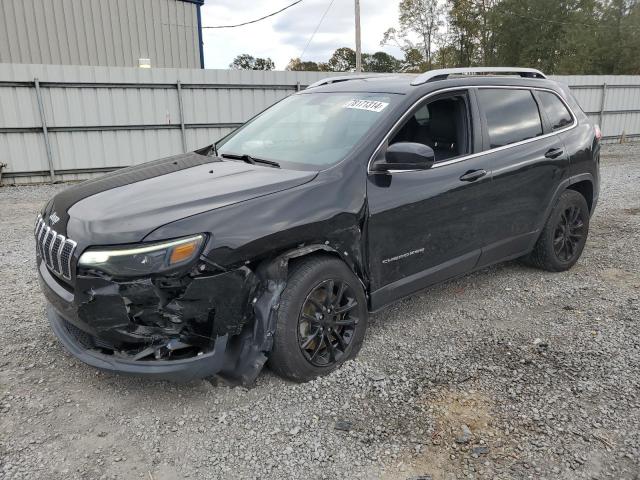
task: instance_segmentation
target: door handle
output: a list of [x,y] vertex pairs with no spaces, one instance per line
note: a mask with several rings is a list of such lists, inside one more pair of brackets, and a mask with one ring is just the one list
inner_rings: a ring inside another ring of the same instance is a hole
[[488,173],[483,169],[480,169],[476,170],[472,170],[468,171],[459,178],[461,181],[472,182],[477,180],[485,176]]
[[564,153],[562,149],[558,148],[552,148],[545,153],[545,157],[550,159],[554,159],[559,157]]

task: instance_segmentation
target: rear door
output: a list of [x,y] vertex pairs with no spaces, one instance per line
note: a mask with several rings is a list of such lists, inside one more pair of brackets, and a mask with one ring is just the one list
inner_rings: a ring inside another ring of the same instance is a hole
[[492,172],[492,192],[488,202],[491,213],[486,216],[485,244],[479,266],[486,265],[505,259],[520,256],[530,249],[537,238],[548,205],[561,180],[567,176],[569,163],[563,143],[553,131],[545,115],[538,106],[538,99],[534,90],[526,87],[478,87],[476,92],[484,127],[483,142],[487,164]]

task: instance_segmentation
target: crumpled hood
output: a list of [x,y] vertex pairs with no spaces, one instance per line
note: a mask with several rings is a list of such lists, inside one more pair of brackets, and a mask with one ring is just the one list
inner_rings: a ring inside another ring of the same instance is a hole
[[[173,157],[155,165],[156,174],[159,166],[170,171],[155,175],[139,172],[146,164],[117,171],[116,175],[101,177],[110,188],[95,188],[98,192],[87,195],[87,185],[80,184],[77,192],[78,200],[73,202],[74,189],[60,193],[66,195],[64,201],[72,206],[61,213],[59,206],[64,203],[56,196],[47,209],[45,220],[49,225],[49,217],[54,210],[61,217],[66,217],[66,232],[68,237],[78,242],[80,249],[89,245],[101,245],[131,243],[138,242],[155,229],[165,224],[193,215],[298,186],[313,179],[318,172],[288,170],[244,163],[240,161],[222,161],[216,157],[205,157],[196,153],[191,153]],[[54,225],[53,229],[66,233]]]

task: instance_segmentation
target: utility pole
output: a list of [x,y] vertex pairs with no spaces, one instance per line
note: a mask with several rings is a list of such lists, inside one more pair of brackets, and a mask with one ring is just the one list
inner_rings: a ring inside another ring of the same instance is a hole
[[361,52],[361,37],[360,14],[360,0],[355,0],[355,23],[356,45],[356,72],[359,73],[362,71]]

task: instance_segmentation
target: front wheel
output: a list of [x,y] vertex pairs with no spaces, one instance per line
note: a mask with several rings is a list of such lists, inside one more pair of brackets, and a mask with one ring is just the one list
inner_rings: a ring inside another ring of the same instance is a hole
[[296,263],[290,272],[286,287],[282,294],[277,316],[277,322],[273,349],[269,358],[269,365],[272,370],[282,377],[299,382],[303,382],[331,372],[345,361],[356,356],[363,342],[368,318],[368,313],[364,291],[358,279],[344,263],[337,258],[323,257],[315,257]]
[[587,238],[589,227],[589,210],[586,200],[579,192],[572,190],[567,190],[562,193],[550,215],[533,250],[525,259],[527,263],[542,269],[556,272],[568,270],[575,264],[582,254]]

